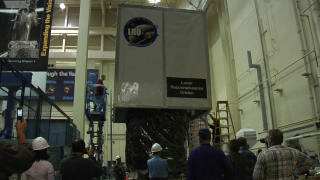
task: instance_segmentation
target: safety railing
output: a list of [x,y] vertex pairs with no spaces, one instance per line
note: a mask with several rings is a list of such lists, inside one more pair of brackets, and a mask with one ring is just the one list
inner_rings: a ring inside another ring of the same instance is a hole
[[[28,122],[27,139],[33,139],[40,136],[45,138],[50,144],[60,146],[71,146],[72,141],[80,136],[80,134],[76,126],[72,121],[72,119],[51,100],[39,87],[35,87],[32,83],[32,72],[19,72],[5,60],[0,60],[0,111],[2,112],[0,118],[0,138],[7,139],[14,139],[16,136],[14,128],[14,124],[16,121],[16,111],[17,107],[23,107],[23,116]],[[53,119],[51,115],[53,111],[59,114],[60,119]]]

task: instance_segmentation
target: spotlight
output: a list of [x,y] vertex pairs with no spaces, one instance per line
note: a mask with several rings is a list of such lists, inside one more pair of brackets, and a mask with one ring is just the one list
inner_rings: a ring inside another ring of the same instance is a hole
[[110,2],[109,9],[112,9],[112,6]]
[[64,3],[62,3],[59,5],[61,9],[65,9],[66,7]]

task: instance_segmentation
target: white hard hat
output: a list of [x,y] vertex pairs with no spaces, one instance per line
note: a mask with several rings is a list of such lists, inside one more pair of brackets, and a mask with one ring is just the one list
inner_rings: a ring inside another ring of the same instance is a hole
[[156,143],[154,144],[153,145],[151,149],[151,152],[155,153],[153,152],[158,152],[162,151],[162,148],[160,144]]
[[43,137],[39,137],[35,139],[32,143],[33,150],[40,150],[47,149],[49,146],[46,140],[46,139],[43,138]]
[[118,154],[118,156],[116,156],[116,161],[117,159],[121,159],[121,158]]

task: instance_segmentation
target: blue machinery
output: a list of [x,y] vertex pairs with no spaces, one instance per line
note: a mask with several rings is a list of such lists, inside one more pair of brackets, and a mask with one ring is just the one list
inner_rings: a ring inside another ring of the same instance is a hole
[[[103,154],[102,147],[104,143],[103,134],[104,121],[105,122],[107,117],[106,114],[107,96],[109,95],[107,92],[107,88],[98,84],[92,84],[87,86],[86,104],[86,108],[85,112],[86,116],[89,121],[89,127],[87,132],[90,136],[89,143],[89,147],[90,145],[92,149],[93,147],[96,155],[97,154],[98,159],[98,163],[101,164],[103,159],[102,158],[102,152]],[[97,95],[96,92],[97,88],[103,88],[103,95]]]

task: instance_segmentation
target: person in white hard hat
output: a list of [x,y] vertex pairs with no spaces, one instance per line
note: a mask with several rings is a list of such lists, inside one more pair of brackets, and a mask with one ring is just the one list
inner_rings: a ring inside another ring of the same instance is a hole
[[168,178],[168,165],[167,160],[165,160],[160,157],[163,149],[160,144],[156,143],[152,146],[151,150],[153,157],[152,159],[148,160],[147,165],[148,163],[149,174],[149,178],[152,180],[167,180]]
[[49,146],[46,140],[42,137],[38,137],[33,141],[32,146],[34,151],[36,155],[36,160],[33,164],[31,168],[22,174],[21,180],[54,180],[54,170],[52,164],[48,161],[50,157],[47,152],[47,150]]
[[127,177],[126,176],[124,168],[121,163],[121,158],[118,154],[118,156],[116,156],[116,162],[117,162],[113,167],[115,174],[115,179],[118,180],[123,180]]

